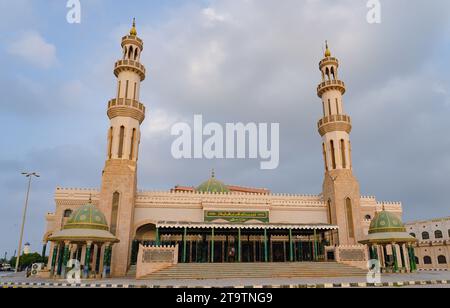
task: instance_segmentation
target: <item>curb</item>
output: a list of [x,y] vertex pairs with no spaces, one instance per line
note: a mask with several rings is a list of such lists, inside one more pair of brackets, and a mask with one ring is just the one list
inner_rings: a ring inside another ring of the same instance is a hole
[[[344,288],[377,288],[386,287],[390,288],[397,287],[420,286],[439,285],[450,285],[450,281],[444,280],[432,280],[430,281],[418,281],[396,282],[374,283],[361,283],[313,284],[291,285],[280,285],[230,286],[222,287],[225,289],[293,289],[321,289]],[[201,286],[193,287],[182,286],[178,287],[170,286],[161,286],[155,285],[151,286],[143,285],[104,284],[83,284],[55,283],[22,283],[2,282],[0,284],[0,288],[6,289],[23,288],[90,288],[133,289],[159,289],[163,288],[182,289],[207,289],[213,287],[205,287]]]

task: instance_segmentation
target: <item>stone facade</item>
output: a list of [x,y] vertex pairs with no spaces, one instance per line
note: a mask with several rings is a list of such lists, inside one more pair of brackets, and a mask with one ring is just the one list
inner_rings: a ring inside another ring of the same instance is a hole
[[[136,35],[134,26],[130,34],[122,39],[123,59],[117,62],[115,72],[118,80],[117,97],[108,103],[108,114],[111,126],[108,133],[108,144],[105,167],[103,173],[101,190],[57,188],[55,195],[56,211],[47,215],[47,228],[44,238],[45,244],[52,234],[62,229],[71,213],[79,208],[90,200],[104,213],[113,234],[121,241],[113,247],[111,268],[113,276],[124,276],[130,268],[131,243],[135,240],[155,240],[156,236],[154,227],[160,222],[204,223],[206,211],[263,212],[269,214],[269,224],[337,226],[339,230],[333,236],[333,244],[346,246],[355,245],[367,234],[371,220],[377,213],[385,209],[402,217],[402,203],[388,203],[378,202],[375,197],[365,197],[360,195],[359,184],[352,171],[351,147],[350,142],[351,121],[349,116],[345,115],[342,97],[346,90],[344,83],[337,78],[339,61],[331,56],[328,48],[324,59],[320,64],[323,79],[318,88],[318,94],[322,100],[324,117],[319,123],[319,132],[323,139],[323,151],[325,167],[325,176],[322,195],[304,195],[274,194],[265,189],[251,189],[233,186],[229,186],[231,192],[223,193],[197,192],[194,188],[185,187],[163,192],[141,191],[137,189],[137,172],[140,137],[140,126],[145,117],[145,106],[139,102],[140,83],[145,79],[145,68],[139,62],[144,43]],[[248,224],[262,223],[261,221],[249,220]],[[216,221],[223,224],[227,221]]]
[[450,217],[445,218],[413,222],[406,224],[407,231],[420,241],[415,245],[416,261],[419,269],[424,270],[450,270]]

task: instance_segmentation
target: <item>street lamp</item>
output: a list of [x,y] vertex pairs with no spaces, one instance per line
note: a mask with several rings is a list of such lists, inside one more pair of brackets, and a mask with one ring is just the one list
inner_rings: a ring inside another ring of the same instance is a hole
[[28,205],[29,195],[31,186],[31,182],[33,177],[39,178],[41,176],[34,172],[30,173],[25,172],[21,174],[25,176],[28,178],[28,187],[26,195],[25,205],[24,207],[22,223],[20,237],[19,241],[18,252],[16,260],[15,272],[17,273],[18,271],[20,258],[21,254],[21,250],[23,237],[25,221],[26,221],[26,216]]

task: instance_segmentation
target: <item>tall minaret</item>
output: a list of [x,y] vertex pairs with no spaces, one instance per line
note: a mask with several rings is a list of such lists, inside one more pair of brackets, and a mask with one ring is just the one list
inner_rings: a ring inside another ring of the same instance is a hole
[[115,63],[114,73],[117,78],[117,86],[116,97],[108,102],[108,115],[110,122],[110,127],[108,133],[108,143],[105,167],[103,173],[100,200],[100,209],[105,213],[112,233],[116,235],[121,242],[113,247],[111,270],[114,276],[121,276],[126,274],[130,259],[131,236],[134,223],[134,211],[137,186],[137,166],[140,138],[140,126],[145,118],[145,107],[140,101],[140,84],[145,79],[146,69],[140,62],[141,53],[143,49],[143,42],[137,35],[135,20],[128,36],[122,37],[122,59]]
[[322,76],[322,83],[317,87],[318,95],[322,100],[323,117],[318,124],[319,132],[323,140],[322,148],[325,165],[325,177],[323,187],[323,194],[324,200],[328,206],[328,215],[329,223],[339,227],[339,235],[334,237],[335,244],[346,245],[354,245],[361,239],[360,200],[360,191],[359,184],[352,171],[352,164],[350,134],[352,128],[351,119],[344,111],[343,99],[346,89],[344,82],[339,79],[339,62],[337,58],[333,57],[327,43],[324,59],[320,63],[320,69]]

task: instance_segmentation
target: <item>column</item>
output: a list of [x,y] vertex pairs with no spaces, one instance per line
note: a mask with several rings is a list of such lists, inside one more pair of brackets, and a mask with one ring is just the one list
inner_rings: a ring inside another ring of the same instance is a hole
[[290,262],[294,262],[294,251],[293,238],[292,229],[289,229],[289,235],[290,251]]
[[187,249],[187,229],[185,226],[183,233],[182,239],[183,243],[183,253],[182,257],[183,263],[186,263]]
[[211,263],[214,263],[214,256],[215,250],[214,252],[215,246],[215,230],[213,226],[212,230],[211,239]]
[[411,272],[415,272],[417,269],[417,267],[415,257],[414,247],[410,245],[409,247],[411,263]]
[[91,247],[93,243],[91,242],[87,242],[86,250],[85,263],[84,267],[83,276],[86,280],[87,279],[89,278],[90,270],[91,249]]
[[394,267],[393,269],[396,274],[399,270],[399,267],[397,255],[397,248],[395,243],[392,243],[391,246],[393,255],[394,263]]
[[314,229],[314,261],[318,261],[318,250],[317,235],[317,231],[318,230]]
[[46,261],[45,260],[47,246],[47,242],[45,242],[44,241],[41,255],[42,259],[42,262]]
[[156,240],[156,246],[160,246],[161,245],[160,240],[160,231],[158,227],[156,229],[156,236],[155,234]]
[[96,276],[97,274],[97,259],[99,251],[99,246],[98,244],[94,244],[93,247],[93,255],[91,267],[92,269],[92,273],[93,271]]
[[60,245],[55,242],[53,244],[52,258],[51,262],[51,266],[50,273],[52,277],[55,273],[56,266],[57,262],[57,257],[59,246]]
[[110,243],[106,243],[104,247],[103,267],[103,278],[108,278],[110,277],[110,273],[111,255],[111,248],[112,248]]
[[239,228],[238,231],[238,262],[241,262],[242,261],[241,256],[241,228]]
[[405,258],[403,246],[405,245],[401,244],[399,246],[401,258],[402,266],[402,271],[407,271],[406,259]]
[[70,242],[66,241],[65,243],[64,241],[64,249],[62,262],[61,269],[61,277],[65,278],[66,276],[66,272],[67,266],[70,250],[69,251],[70,246]]
[[268,250],[268,240],[267,229],[264,229],[264,259],[266,263],[269,261]]

